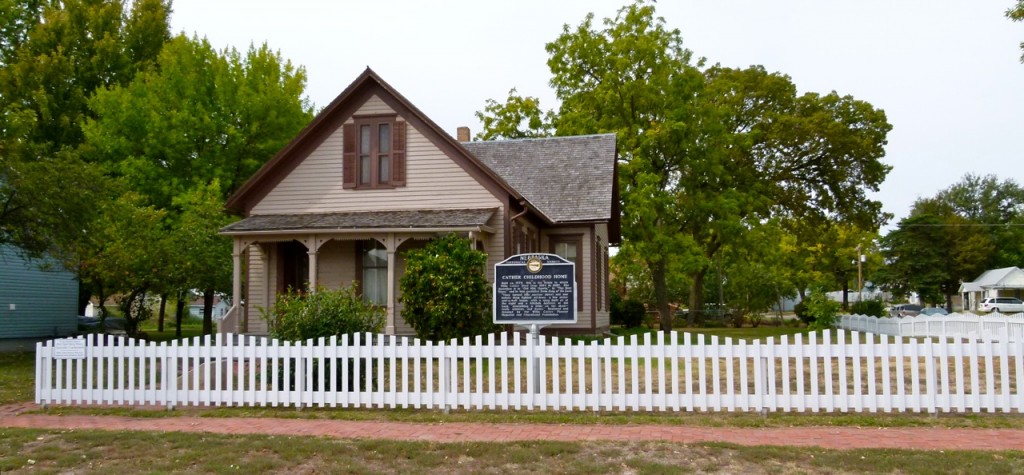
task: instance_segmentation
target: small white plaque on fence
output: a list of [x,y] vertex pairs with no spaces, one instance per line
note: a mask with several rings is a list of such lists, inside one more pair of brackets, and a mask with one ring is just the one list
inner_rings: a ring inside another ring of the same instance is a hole
[[84,359],[86,351],[86,340],[82,339],[60,339],[53,341],[53,357],[57,359]]

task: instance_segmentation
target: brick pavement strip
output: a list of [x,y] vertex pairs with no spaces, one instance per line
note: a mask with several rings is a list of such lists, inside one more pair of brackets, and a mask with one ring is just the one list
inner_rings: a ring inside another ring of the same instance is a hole
[[592,425],[469,423],[423,423],[255,418],[204,418],[187,416],[160,418],[139,418],[116,416],[105,416],[18,414],[23,411],[0,408],[0,427],[150,431],[201,432],[227,434],[256,434],[446,442],[475,441],[494,442],[532,440],[561,441],[601,440],[618,441],[665,441],[681,443],[723,442],[741,445],[814,446],[833,449],[880,448],[931,450],[1024,450],[1024,430],[1010,429],[880,428],[832,427],[752,428],[732,428],[654,425]]

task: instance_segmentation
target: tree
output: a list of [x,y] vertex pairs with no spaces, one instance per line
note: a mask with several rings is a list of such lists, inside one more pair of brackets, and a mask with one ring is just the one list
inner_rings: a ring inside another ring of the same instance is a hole
[[[1024,20],[1024,0],[1017,0],[1016,4],[1010,8],[1005,12],[1005,16],[1013,21],[1019,22]],[[1024,42],[1021,42],[1020,45],[1021,49],[1024,50]],[[1023,53],[1020,59],[1023,64],[1024,62],[1024,55]]]
[[125,314],[127,332],[133,336],[138,330],[138,324],[149,317],[148,307],[142,304],[148,292],[159,286],[166,273],[173,251],[167,236],[166,212],[145,204],[142,196],[129,192],[112,201],[108,202],[94,216],[94,227],[90,230],[91,246],[88,254],[83,253],[78,268],[79,276],[99,292],[101,306],[107,295],[120,295],[120,305]]
[[38,24],[43,10],[44,0],[0,0],[0,11],[6,12],[4,16],[0,17],[0,68],[10,63],[19,47],[25,42],[31,29]]
[[987,236],[995,248],[992,253],[980,258],[977,264],[982,269],[1024,265],[1024,189],[1012,179],[1005,179],[1001,181],[994,175],[980,176],[968,173],[960,181],[949,188],[941,191],[932,199],[915,203],[915,209],[920,207],[923,212],[944,215],[956,215],[963,219],[963,223],[950,231],[960,232],[966,239],[969,235],[980,234]]
[[296,134],[312,117],[311,107],[302,97],[305,81],[305,70],[296,68],[265,46],[251,48],[244,57],[235,50],[217,53],[206,40],[178,36],[169,41],[157,60],[159,68],[143,73],[127,85],[98,92],[89,104],[96,116],[83,126],[89,145],[83,153],[92,160],[103,163],[110,174],[125,178],[132,188],[148,196],[153,205],[170,209],[175,198],[193,187],[219,181],[223,198],[230,195]]
[[[879,254],[876,250],[877,233],[873,231],[864,231],[856,226],[839,222],[826,221],[822,222],[810,222],[790,223],[805,253],[804,267],[812,272],[813,278],[807,285],[821,286],[832,289],[839,288],[843,293],[842,309],[849,309],[849,294],[852,282],[855,289],[859,290],[858,283],[858,271],[860,266],[862,276],[876,268],[880,260]],[[864,262],[858,263],[860,256],[870,257]]]
[[835,93],[798,95],[789,77],[759,68],[733,69],[717,66],[701,71],[702,64],[690,65],[691,52],[683,48],[679,31],[667,29],[650,4],[641,1],[620,9],[615,19],[604,19],[603,28],[594,27],[592,13],[575,29],[565,26],[561,35],[547,46],[553,86],[562,106],[553,118],[557,135],[616,132],[621,160],[620,187],[623,213],[624,249],[633,247],[649,269],[663,330],[670,330],[668,283],[671,275],[682,272],[690,275],[690,308],[703,308],[704,279],[719,251],[743,235],[749,224],[781,216],[793,219],[829,219],[854,223],[865,229],[875,228],[886,220],[879,202],[867,199],[867,190],[876,190],[890,168],[880,162],[890,127],[883,112],[862,101]]
[[475,113],[476,117],[483,123],[484,130],[476,135],[476,139],[484,140],[531,138],[550,136],[553,132],[553,113],[549,111],[545,112],[541,111],[538,98],[519,96],[515,88],[509,91],[507,100],[503,104],[491,99],[487,99],[484,111]]
[[443,237],[430,241],[424,248],[410,250],[405,254],[406,270],[400,281],[401,295],[400,300],[403,304],[402,317],[415,329],[417,337],[437,341],[488,333],[495,328],[490,316],[491,306],[490,291],[485,274],[487,255],[473,248],[470,241],[453,234]]
[[757,315],[767,312],[782,299],[795,296],[796,292],[786,260],[785,249],[782,244],[785,231],[776,221],[753,227],[738,241],[724,249],[721,255],[724,279],[723,294],[726,306],[733,311],[737,326],[743,322],[745,316],[750,316],[751,323],[755,325],[760,321]]
[[137,0],[127,9],[122,1],[74,0],[59,2],[29,0],[20,2],[0,2],[4,15],[0,23],[0,183],[0,243],[15,244],[29,254],[63,254],[62,260],[82,245],[74,240],[85,239],[85,231],[104,204],[100,202],[118,194],[103,190],[106,184],[99,170],[79,158],[76,149],[82,143],[81,120],[89,115],[87,100],[96,90],[128,82],[140,71],[151,67],[168,34],[168,4],[158,0]]
[[[172,292],[178,295],[179,300],[192,289],[199,289],[204,295],[203,334],[213,333],[212,318],[213,298],[216,292],[228,289],[232,286],[231,240],[227,237],[219,235],[217,231],[232,220],[224,211],[219,182],[215,181],[207,186],[198,186],[175,198],[173,205],[180,211],[169,235],[175,249],[179,250],[173,265],[167,270],[168,278],[165,283],[164,293]],[[179,314],[178,331],[180,336],[181,318]]]
[[[88,103],[96,118],[87,120],[83,128],[87,141],[80,151],[84,157],[102,165],[106,171],[146,197],[148,203],[169,213],[173,234],[183,252],[177,255],[159,292],[177,295],[180,303],[192,289],[199,289],[204,296],[204,333],[212,332],[211,312],[214,293],[230,289],[230,241],[216,234],[227,222],[221,210],[225,199],[281,148],[312,118],[311,108],[303,97],[305,70],[295,68],[266,46],[251,48],[244,56],[234,50],[216,52],[207,41],[179,35],[168,42],[157,59],[157,67],[139,74],[132,82],[97,92]],[[184,308],[179,304],[177,311],[179,320]]]
[[917,292],[928,302],[944,301],[947,310],[952,311],[952,295],[958,291],[960,282],[971,281],[988,268],[1018,266],[1024,259],[1024,190],[1012,180],[999,181],[993,176],[981,177],[969,174],[959,182],[929,198],[918,199],[915,203],[908,218],[901,220],[899,227],[888,234],[882,242],[887,264],[882,273],[883,281],[897,293]]

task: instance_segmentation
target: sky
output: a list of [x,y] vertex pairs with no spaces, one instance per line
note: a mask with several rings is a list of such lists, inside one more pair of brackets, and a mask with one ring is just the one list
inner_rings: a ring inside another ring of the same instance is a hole
[[[961,180],[965,174],[992,175],[1024,184],[1020,140],[1024,135],[1024,71],[1019,43],[1024,40],[1024,23],[1013,23],[1003,16],[1015,0],[661,0],[655,8],[670,28],[679,28],[686,47],[709,63],[741,68],[756,65],[789,75],[800,91],[851,95],[885,111],[892,127],[883,161],[893,167],[879,191],[869,195],[896,217],[886,228],[908,214],[915,200],[929,197]],[[319,111],[368,66],[452,136],[458,126],[469,126],[474,135],[483,128],[473,113],[484,109],[487,98],[503,102],[512,87],[521,94],[540,98],[542,108],[558,108],[549,81],[545,44],[557,38],[564,25],[578,26],[591,11],[597,23],[614,15],[628,0],[549,1],[418,0],[173,0],[172,31],[207,38],[216,49],[233,47],[242,51],[264,42],[307,73],[307,96]]]

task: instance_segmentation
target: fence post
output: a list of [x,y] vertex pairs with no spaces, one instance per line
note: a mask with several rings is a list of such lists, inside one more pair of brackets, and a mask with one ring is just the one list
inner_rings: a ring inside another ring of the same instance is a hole
[[440,341],[440,350],[442,358],[440,360],[441,365],[440,369],[440,373],[443,410],[444,415],[450,414],[451,406],[450,401],[451,397],[450,393],[451,389],[449,373],[450,369],[450,359],[448,351],[448,346],[445,341]]
[[[761,384],[757,385],[760,392],[761,408],[761,413],[762,417],[767,417],[770,410],[768,404],[769,395],[768,370],[769,365],[767,356],[759,356],[760,362],[760,368]],[[759,350],[763,350],[764,347],[760,347]]]
[[[35,366],[36,374],[36,388],[35,395],[36,403],[42,405],[45,409],[48,405],[48,399],[43,397],[43,391],[49,395],[49,372],[47,371],[49,364],[49,360],[43,356],[44,347],[42,342],[36,342]],[[43,362],[47,363],[45,366]]]

